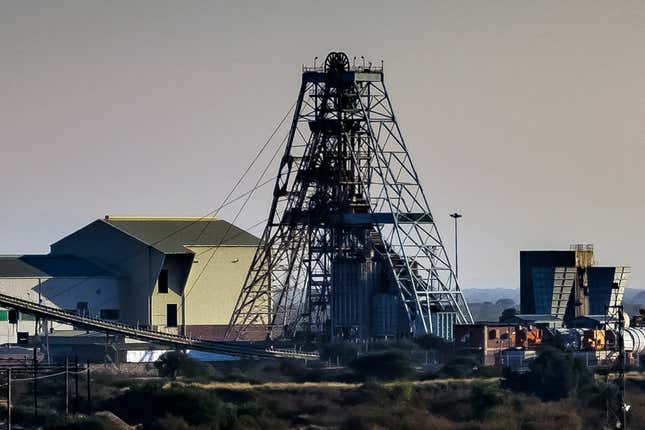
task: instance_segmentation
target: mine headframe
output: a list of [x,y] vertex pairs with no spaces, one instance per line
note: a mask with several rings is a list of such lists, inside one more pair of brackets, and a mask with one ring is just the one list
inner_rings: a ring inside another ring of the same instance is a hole
[[344,53],[331,52],[322,67],[303,68],[302,81],[293,119],[280,165],[268,221],[230,321],[227,336],[232,339],[292,337],[300,333],[326,338],[363,338],[432,333],[450,337],[444,328],[453,323],[470,323],[472,318],[459,288],[421,185],[395,118],[383,81],[383,68],[370,65],[353,66]]

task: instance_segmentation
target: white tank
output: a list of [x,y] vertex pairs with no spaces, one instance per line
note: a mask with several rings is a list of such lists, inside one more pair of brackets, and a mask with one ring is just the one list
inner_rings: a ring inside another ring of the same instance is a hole
[[626,351],[636,353],[641,353],[645,351],[645,328],[628,328],[624,329],[624,347]]

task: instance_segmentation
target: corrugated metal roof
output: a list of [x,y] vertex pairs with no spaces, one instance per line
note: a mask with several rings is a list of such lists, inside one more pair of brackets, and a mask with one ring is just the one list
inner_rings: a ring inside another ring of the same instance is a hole
[[569,323],[572,323],[578,321],[587,320],[592,321],[598,323],[604,323],[609,321],[613,321],[615,320],[614,318],[610,316],[600,315],[581,315],[569,321]]
[[167,254],[192,253],[184,246],[257,246],[260,241],[257,237],[224,220],[213,218],[193,218],[131,217],[122,217],[106,216],[103,221],[149,245],[154,247]]
[[557,322],[562,320],[554,315],[542,314],[516,314],[504,320],[506,321],[510,321],[514,319],[526,321],[531,321],[536,323],[545,322]]
[[113,276],[113,275],[86,260],[76,257],[71,256],[47,255],[23,255],[21,256],[0,256],[0,277],[8,278],[45,277],[78,277],[101,276]]

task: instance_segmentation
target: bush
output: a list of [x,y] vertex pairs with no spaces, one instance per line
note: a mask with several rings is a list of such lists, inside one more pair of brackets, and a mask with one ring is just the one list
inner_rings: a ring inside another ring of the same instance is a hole
[[189,425],[208,425],[210,429],[226,429],[234,427],[236,418],[235,409],[230,405],[221,401],[215,394],[206,390],[192,388],[172,387],[168,389],[163,389],[157,384],[148,384],[140,388],[134,388],[113,399],[107,401],[104,407],[131,424],[143,423],[144,428],[153,428],[152,423],[166,415],[172,415],[175,420],[181,418]]
[[419,336],[414,339],[414,343],[420,348],[424,350],[437,350],[442,351],[451,346],[449,342],[444,339],[440,337],[428,334],[428,335]]
[[177,417],[170,415],[166,415],[159,419],[155,420],[152,426],[156,430],[190,430],[190,427],[183,418]]
[[206,378],[213,377],[216,373],[214,369],[210,364],[198,361],[187,356],[186,353],[178,351],[169,351],[160,356],[154,365],[161,377],[168,377],[174,380],[179,375],[189,378]]
[[369,378],[386,379],[395,379],[409,377],[413,371],[409,358],[400,352],[392,351],[388,352],[367,355],[360,357],[350,362],[349,366],[357,376],[363,379]]
[[468,359],[455,359],[445,364],[435,375],[435,377],[446,378],[469,378],[475,376],[479,369],[479,365],[474,360]]
[[505,392],[501,390],[497,384],[487,384],[477,383],[472,386],[471,391],[471,405],[474,417],[482,421],[485,417],[487,412],[497,406],[501,405],[505,402],[506,398]]
[[331,343],[322,345],[320,349],[320,356],[321,360],[330,362],[334,364],[338,361],[343,364],[347,363],[356,358],[360,350],[360,345],[343,342]]
[[386,340],[371,342],[369,345],[369,351],[372,352],[397,351],[406,352],[410,352],[417,349],[417,345],[414,341],[406,339],[401,339],[396,341]]
[[508,369],[505,373],[504,385],[509,388],[534,394],[544,400],[558,400],[578,393],[594,384],[593,375],[579,360],[575,360],[559,351],[555,350],[546,350],[529,365],[530,372],[522,374],[512,373]]

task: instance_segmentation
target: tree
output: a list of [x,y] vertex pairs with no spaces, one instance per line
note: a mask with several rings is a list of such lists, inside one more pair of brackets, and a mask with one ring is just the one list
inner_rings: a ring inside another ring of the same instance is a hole
[[562,399],[578,393],[594,384],[593,375],[579,360],[575,360],[558,350],[546,350],[529,365],[530,372],[521,374],[513,373],[507,370],[504,379],[504,384],[509,388],[534,394],[544,400],[551,401]]
[[513,307],[512,308],[508,308],[503,310],[499,319],[499,321],[504,321],[516,315],[517,315],[517,309]]
[[178,376],[180,369],[184,367],[185,363],[188,359],[187,355],[183,352],[177,351],[170,351],[163,354],[155,361],[154,365],[161,377],[168,377],[174,380]]
[[169,351],[160,356],[154,365],[161,377],[168,377],[174,380],[179,375],[189,378],[208,378],[214,376],[215,370],[210,364],[198,361],[190,357],[186,353],[179,351]]
[[427,334],[416,337],[414,340],[418,347],[424,350],[442,350],[450,345],[445,339],[431,334]]
[[510,308],[514,308],[515,304],[514,300],[506,298],[501,298],[503,299],[500,299],[495,302],[495,306],[504,309]]

